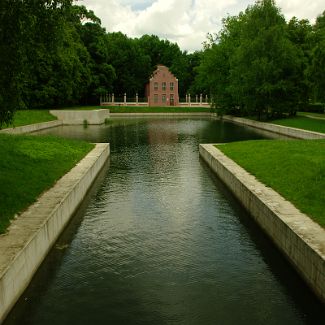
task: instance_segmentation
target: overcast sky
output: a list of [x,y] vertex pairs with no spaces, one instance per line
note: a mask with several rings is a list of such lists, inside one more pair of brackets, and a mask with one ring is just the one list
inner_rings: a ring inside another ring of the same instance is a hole
[[[120,31],[131,37],[139,37],[145,34],[153,34],[173,42],[177,42],[182,50],[186,50],[190,52],[202,49],[202,43],[206,38],[208,32],[213,33],[218,32],[221,27],[221,19],[229,15],[237,15],[240,11],[245,10],[248,5],[254,3],[254,0],[80,0],[76,3],[85,5],[89,9],[93,10],[102,22],[102,26],[106,28],[107,32]],[[287,20],[294,16],[298,17],[299,19],[306,18],[314,23],[316,17],[325,10],[325,5],[324,0],[277,0],[277,5],[281,8],[283,13]]]

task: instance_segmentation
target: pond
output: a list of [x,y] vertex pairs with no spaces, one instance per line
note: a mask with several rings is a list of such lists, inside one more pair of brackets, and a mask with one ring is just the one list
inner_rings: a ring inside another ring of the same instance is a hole
[[212,143],[264,138],[268,136],[248,128],[216,120],[204,118],[138,118],[134,119],[112,119],[109,125],[84,127],[80,126],[66,126],[48,130],[44,133],[83,139],[94,142],[111,142],[110,162],[104,169],[85,201],[43,264],[30,285],[8,317],[5,324],[226,324],[318,324],[324,317],[322,306],[270,241],[253,222],[245,211],[199,158],[198,143]]

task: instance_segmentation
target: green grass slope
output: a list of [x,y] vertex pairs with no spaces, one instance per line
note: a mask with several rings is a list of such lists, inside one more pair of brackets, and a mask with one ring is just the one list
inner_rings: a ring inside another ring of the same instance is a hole
[[53,186],[55,182],[67,172],[95,146],[85,142],[70,140],[48,136],[44,137],[34,136],[16,136],[4,134],[0,136],[0,150],[1,154],[0,167],[0,233],[3,233],[9,224],[10,219],[33,203],[42,192]]
[[322,226],[325,227],[325,140],[292,140],[288,141],[280,140],[261,140],[257,141],[250,141],[230,143],[223,145],[217,146],[221,151],[266,185],[272,188],[285,198],[290,201],[300,210],[308,215]]

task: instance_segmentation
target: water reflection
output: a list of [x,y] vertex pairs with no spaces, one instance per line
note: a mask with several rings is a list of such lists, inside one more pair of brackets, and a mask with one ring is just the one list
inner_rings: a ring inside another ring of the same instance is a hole
[[222,122],[205,119],[181,119],[156,119],[116,120],[109,125],[84,129],[80,127],[64,127],[50,130],[51,133],[98,142],[110,142],[112,152],[109,167],[88,204],[72,224],[66,231],[64,239],[52,252],[36,278],[8,319],[6,324],[236,324],[294,324],[317,323],[324,317],[322,307],[303,284],[278,252],[257,228],[239,205],[199,158],[198,153],[198,143],[219,142],[262,138],[260,134],[250,129]]

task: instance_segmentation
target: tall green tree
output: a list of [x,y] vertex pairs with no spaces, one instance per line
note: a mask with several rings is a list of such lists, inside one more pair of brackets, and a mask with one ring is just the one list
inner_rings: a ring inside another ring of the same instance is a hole
[[310,83],[311,91],[311,99],[315,102],[320,101],[325,102],[325,45],[325,10],[317,19],[315,25],[313,26],[312,41],[311,60],[310,65],[307,69],[306,74],[308,79]]
[[144,95],[144,86],[150,75],[151,68],[150,65],[150,58],[139,45],[137,41],[129,38],[120,32],[107,34],[108,48],[108,62],[114,67],[116,75],[116,79],[113,84],[113,89],[116,96],[123,96],[124,92],[133,97],[138,92],[140,97]]
[[24,12],[23,4],[19,1],[3,0],[1,4],[0,17],[0,128],[5,123],[9,123],[12,119],[15,110],[19,108],[20,104],[19,87],[19,75],[21,68],[22,42],[23,44],[21,20],[25,13]]
[[84,6],[75,6],[75,10],[79,19],[76,19],[75,24],[80,37],[90,56],[89,68],[91,75],[90,83],[86,94],[82,99],[83,102],[89,104],[89,103],[94,104],[98,103],[99,97],[107,92],[113,92],[113,83],[116,78],[115,69],[109,62],[108,51],[108,40],[106,30],[101,27],[101,21],[92,11],[88,11]]
[[255,114],[260,118],[264,113],[267,117],[284,113],[294,114],[301,99],[300,93],[301,87],[297,81],[302,74],[302,61],[297,49],[289,38],[286,22],[280,11],[273,0],[262,0],[256,2],[253,6],[249,6],[244,13],[240,13],[237,17],[229,17],[223,21],[223,28],[219,35],[208,43],[200,69],[200,78],[207,76],[207,84],[210,89],[214,105],[222,113]]
[[82,43],[78,34],[72,17],[75,12],[70,0],[60,3],[54,2],[34,1],[38,4],[37,11],[32,5],[28,10],[30,19],[33,23],[27,26],[28,37],[25,45],[23,79],[22,94],[25,105],[31,108],[45,108],[73,104],[77,103],[79,99],[86,91],[90,81],[90,77],[89,62],[90,58],[87,50]]

